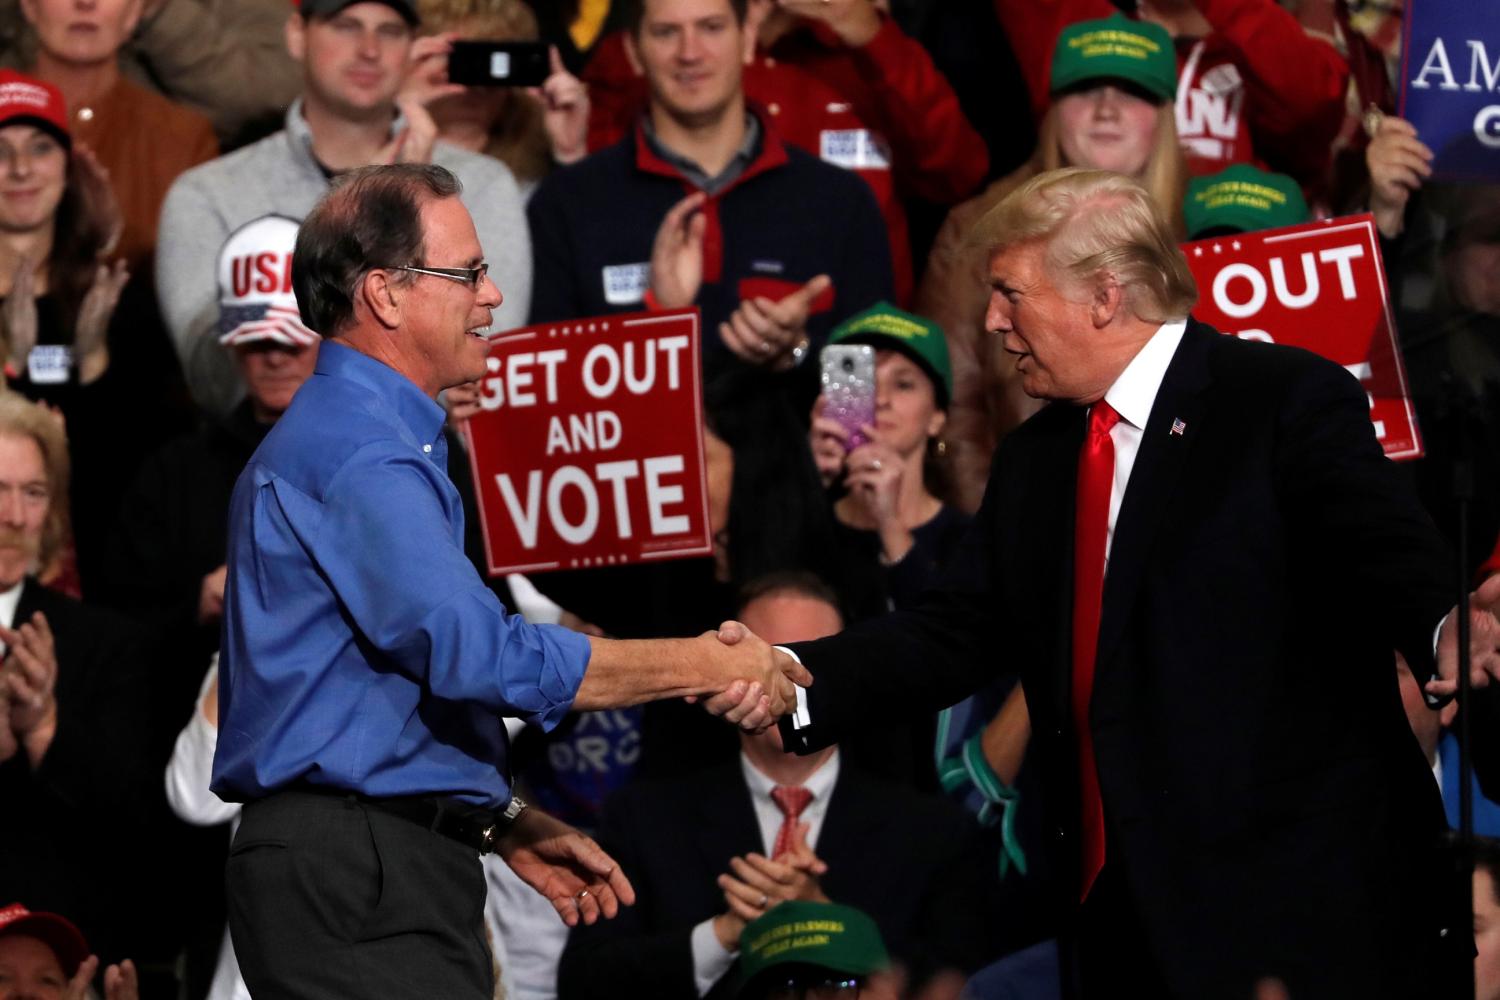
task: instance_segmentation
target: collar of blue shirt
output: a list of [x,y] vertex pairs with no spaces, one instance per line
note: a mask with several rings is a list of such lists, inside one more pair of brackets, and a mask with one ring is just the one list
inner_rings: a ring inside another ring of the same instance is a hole
[[389,402],[402,422],[418,441],[434,442],[441,433],[446,416],[445,410],[408,378],[382,362],[342,344],[325,340],[320,345],[314,374],[347,379],[367,388]]

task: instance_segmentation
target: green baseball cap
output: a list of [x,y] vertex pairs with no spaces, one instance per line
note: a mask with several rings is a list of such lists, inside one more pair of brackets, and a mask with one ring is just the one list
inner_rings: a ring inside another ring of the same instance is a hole
[[1164,28],[1154,23],[1134,20],[1118,14],[1103,19],[1080,21],[1066,27],[1059,35],[1052,60],[1050,90],[1055,94],[1086,82],[1102,79],[1124,80],[1167,102],[1175,98],[1177,84],[1177,65],[1172,39]]
[[873,920],[860,910],[840,904],[793,900],[778,904],[745,927],[740,938],[740,996],[766,970],[785,965],[805,965],[852,975],[864,975],[885,969],[890,963],[880,933]]
[[842,343],[863,344],[894,349],[905,354],[922,367],[934,384],[939,405],[945,408],[952,397],[953,379],[946,338],[940,326],[931,320],[905,311],[883,301],[846,320],[834,329],[829,338],[829,344]]
[[1288,175],[1268,172],[1246,164],[1236,164],[1216,174],[1194,178],[1189,183],[1184,202],[1184,221],[1190,240],[1209,230],[1228,229],[1249,232],[1295,225],[1308,221],[1310,213],[1298,184]]

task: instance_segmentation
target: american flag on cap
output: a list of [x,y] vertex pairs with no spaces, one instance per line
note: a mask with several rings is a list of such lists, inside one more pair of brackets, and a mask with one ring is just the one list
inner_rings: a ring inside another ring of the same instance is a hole
[[219,341],[224,346],[236,346],[259,341],[270,341],[294,348],[316,345],[322,338],[302,323],[291,281],[291,264],[298,226],[295,220],[280,215],[267,215],[249,222],[230,235],[219,255],[218,270],[220,294]]

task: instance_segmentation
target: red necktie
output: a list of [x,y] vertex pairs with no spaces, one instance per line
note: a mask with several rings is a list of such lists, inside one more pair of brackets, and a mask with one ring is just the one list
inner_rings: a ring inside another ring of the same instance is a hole
[[1090,409],[1087,436],[1079,456],[1075,533],[1074,598],[1072,625],[1072,714],[1078,741],[1081,819],[1081,867],[1080,900],[1085,899],[1105,861],[1105,835],[1103,811],[1089,720],[1089,707],[1092,690],[1102,601],[1110,501],[1113,487],[1115,453],[1109,430],[1120,420],[1119,414],[1102,399]]
[[772,798],[784,815],[784,819],[776,838],[772,853],[772,858],[779,857],[791,849],[795,838],[795,829],[801,814],[812,800],[813,794],[809,789],[799,786],[775,786],[770,793]]

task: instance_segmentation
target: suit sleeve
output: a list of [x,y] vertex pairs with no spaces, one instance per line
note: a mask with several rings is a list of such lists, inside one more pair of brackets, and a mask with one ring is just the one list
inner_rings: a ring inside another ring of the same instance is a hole
[[[616,917],[589,925],[580,924],[571,931],[558,966],[558,1000],[614,1000],[621,995],[622,984],[629,984],[631,995],[657,997],[696,997],[690,940],[692,927],[657,928],[648,925],[647,900],[639,900],[636,906],[621,907]],[[604,811],[598,838],[601,847],[618,862],[627,878],[638,877],[641,870],[638,850],[650,836],[649,817],[637,816],[629,795],[616,796]]]
[[836,636],[790,647],[814,676],[814,684],[804,692],[811,724],[795,729],[789,716],[780,722],[782,737],[790,751],[808,753],[836,742],[877,720],[895,715],[934,712],[953,704],[982,687],[994,675],[995,639],[1005,633],[1004,614],[997,591],[993,528],[1006,514],[998,474],[1006,452],[1001,451],[980,509],[940,581],[915,607],[855,625]]
[[1387,628],[1391,646],[1402,652],[1417,679],[1429,678],[1435,670],[1432,636],[1437,624],[1452,605],[1449,548],[1394,465],[1384,457],[1370,424],[1368,399],[1358,381],[1332,363],[1319,362],[1289,388],[1282,410],[1276,477],[1284,508],[1294,516],[1293,543],[1321,550],[1322,562],[1369,603],[1367,620]]

